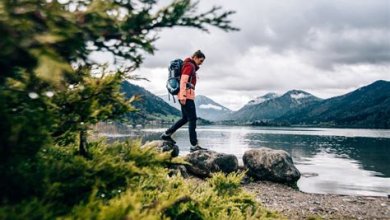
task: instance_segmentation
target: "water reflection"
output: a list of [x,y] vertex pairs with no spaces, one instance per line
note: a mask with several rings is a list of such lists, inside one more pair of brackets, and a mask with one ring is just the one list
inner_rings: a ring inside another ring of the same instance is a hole
[[[302,177],[297,184],[301,190],[306,192],[366,195],[376,195],[387,196],[390,192],[390,130],[349,129],[291,128],[267,128],[245,127],[226,127],[208,126],[198,128],[199,142],[205,147],[217,151],[236,155],[242,164],[242,156],[246,150],[253,148],[266,147],[285,150],[291,154],[298,169],[303,173],[315,173],[309,177]],[[180,147],[180,154],[188,154],[190,146],[187,129],[181,129],[173,136]],[[158,139],[160,134],[166,129],[160,128],[143,129],[143,140],[149,140]]]
[[318,173],[318,176],[308,177],[302,177],[298,183],[298,187],[305,192],[318,193],[334,193],[341,194],[364,195],[386,196],[386,192],[390,192],[390,178],[378,178],[377,176],[378,172],[365,170],[360,166],[360,162],[352,159],[342,158],[333,153],[329,153],[324,151],[317,154],[311,158],[304,164],[296,164],[297,168],[303,173],[310,172]]
[[[272,135],[268,134],[251,134],[247,137],[251,147],[259,147],[264,146],[277,149],[282,149],[290,153],[295,160],[300,161],[314,156],[320,153],[327,152],[325,153],[333,154],[338,158],[347,158],[359,161],[363,169],[375,171],[377,176],[390,177],[390,139],[386,138],[375,138],[353,137],[327,136],[295,135],[283,134]],[[261,140],[261,143],[256,144],[257,140]]]

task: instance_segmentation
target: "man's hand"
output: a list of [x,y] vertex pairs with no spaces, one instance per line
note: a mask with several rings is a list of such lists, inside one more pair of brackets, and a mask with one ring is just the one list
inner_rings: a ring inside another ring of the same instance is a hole
[[186,99],[180,99],[179,101],[181,105],[185,105],[186,103]]

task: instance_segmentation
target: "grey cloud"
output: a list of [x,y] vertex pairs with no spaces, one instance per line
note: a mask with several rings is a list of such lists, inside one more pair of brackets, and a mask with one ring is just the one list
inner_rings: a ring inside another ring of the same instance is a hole
[[[314,43],[310,45],[313,52],[314,62],[320,66],[329,66],[332,64],[386,64],[390,63],[390,30],[379,30],[375,29],[369,30],[356,30],[348,29],[350,30],[341,31],[337,33],[322,31],[323,32],[316,35],[317,41],[313,41]],[[317,44],[321,41],[321,45]]]
[[160,32],[160,38],[156,43],[157,50],[154,55],[147,55],[143,66],[148,67],[160,67],[167,66],[170,60],[177,58],[184,58],[192,55],[198,49],[202,50],[206,56],[205,64],[210,65],[219,65],[222,63],[231,62],[237,55],[239,48],[235,43],[231,41],[230,36],[237,34],[238,33],[226,33],[220,30],[213,29],[211,33],[207,33],[192,29],[184,28],[174,28],[166,30]]
[[[205,0],[200,2],[200,10],[207,9],[214,5],[222,5],[225,9],[238,11],[232,16],[233,24],[239,27],[242,31],[229,33],[213,28],[209,34],[197,30],[186,28],[179,28],[167,29],[160,32],[160,39],[155,43],[158,49],[154,55],[147,55],[143,67],[150,69],[160,68],[165,69],[171,59],[189,57],[196,49],[201,49],[205,52],[207,59],[199,71],[200,79],[197,89],[199,94],[207,95],[223,101],[229,106],[238,106],[243,104],[251,98],[264,94],[270,91],[279,92],[284,92],[291,89],[302,89],[324,98],[345,93],[379,79],[390,80],[390,2],[386,0],[361,1],[351,0],[324,0],[306,1],[302,0],[284,1],[264,0],[260,1],[252,0],[241,1],[231,0]],[[149,79],[159,81],[148,87],[155,91],[160,91],[165,88],[166,72],[160,74],[156,73]]]
[[269,48],[276,53],[283,53],[290,50],[301,52],[305,59],[320,68],[331,68],[339,64],[370,63],[390,63],[390,2],[386,0],[364,1],[342,0],[334,0],[306,1],[302,0],[290,1],[273,1],[269,0],[257,1],[215,1],[201,1],[200,10],[205,10],[214,4],[223,5],[225,9],[237,10],[236,14],[232,16],[233,23],[240,28],[240,32],[228,34],[219,30],[212,29],[211,33],[207,34],[200,31],[186,28],[178,28],[165,30],[160,33],[161,38],[157,43],[158,50],[152,59],[146,59],[145,65],[149,67],[156,66],[165,66],[168,60],[179,55],[189,55],[195,50],[200,48],[205,50],[212,57],[218,57],[220,62],[227,62],[240,56],[254,46],[263,46]]
[[[255,45],[259,45],[267,47],[278,53],[282,53],[289,50],[303,51],[306,59],[322,68],[326,66],[331,67],[340,64],[367,63],[388,63],[390,59],[389,53],[390,49],[390,1],[382,0],[384,1],[290,1],[286,2],[272,1],[262,1],[252,5],[253,7],[244,9],[247,4],[242,4],[238,6],[239,13],[248,15],[237,18],[237,22],[242,29],[242,33],[234,42],[244,50]],[[318,31],[317,34],[328,34],[330,38],[324,38],[320,36],[312,39],[313,29]],[[357,29],[360,34],[351,36],[347,33],[354,33]],[[313,44],[318,45],[322,45],[322,49],[314,48]]]

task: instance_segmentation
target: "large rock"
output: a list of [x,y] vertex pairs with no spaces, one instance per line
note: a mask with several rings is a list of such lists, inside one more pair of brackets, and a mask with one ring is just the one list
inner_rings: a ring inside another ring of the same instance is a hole
[[214,151],[205,150],[201,150],[188,154],[184,159],[193,165],[186,165],[187,170],[194,175],[200,177],[210,177],[212,172],[221,172],[228,173],[233,172],[238,170],[238,160],[236,156],[230,154],[218,153]]
[[144,144],[141,148],[148,147],[152,147],[156,148],[161,152],[171,151],[171,156],[173,157],[177,157],[179,154],[179,149],[177,145],[166,141],[155,140],[155,141],[148,142]]
[[245,166],[248,170],[248,175],[258,180],[266,180],[283,183],[295,183],[300,177],[300,173],[293,163],[292,159],[288,153],[282,150],[275,150],[268,148],[260,148],[251,150],[245,152],[243,158],[243,162]]

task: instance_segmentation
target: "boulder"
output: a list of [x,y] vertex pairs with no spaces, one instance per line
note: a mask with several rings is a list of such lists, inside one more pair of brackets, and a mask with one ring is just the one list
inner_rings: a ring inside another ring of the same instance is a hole
[[243,158],[243,162],[245,166],[248,170],[248,175],[252,177],[257,180],[266,180],[283,183],[291,184],[295,183],[300,177],[300,173],[294,165],[291,157],[286,151],[280,150],[276,150],[268,148],[261,148],[257,149],[253,149],[245,152]]
[[179,154],[179,149],[177,145],[170,142],[158,140],[154,140],[156,141],[147,142],[142,146],[141,147],[141,148],[148,147],[154,147],[158,149],[161,152],[171,151],[171,156],[173,157],[177,157]]
[[187,170],[194,175],[200,177],[210,177],[212,172],[221,172],[228,173],[233,172],[238,170],[238,161],[237,157],[231,154],[218,153],[214,151],[206,150],[200,150],[186,155],[185,160],[193,165],[186,165]]

